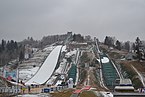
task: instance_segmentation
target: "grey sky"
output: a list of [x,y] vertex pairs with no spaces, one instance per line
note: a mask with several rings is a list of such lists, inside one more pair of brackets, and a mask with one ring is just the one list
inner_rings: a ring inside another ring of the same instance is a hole
[[124,41],[129,40],[133,41],[135,40],[137,36],[139,36],[141,40],[145,40],[145,0],[0,0],[0,39],[13,39],[18,41],[22,40],[27,37],[30,36],[34,37],[34,39],[39,39],[39,40],[44,36],[55,34],[62,34],[68,32],[66,31],[71,31],[75,33],[79,33],[85,35],[89,35],[98,37],[101,41],[103,40],[106,35],[114,36],[118,39]]

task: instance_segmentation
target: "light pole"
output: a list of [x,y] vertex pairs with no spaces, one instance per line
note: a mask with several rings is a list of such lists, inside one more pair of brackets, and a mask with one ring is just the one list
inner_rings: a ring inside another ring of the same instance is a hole
[[17,97],[18,97],[18,93],[19,87],[18,89],[19,79],[19,68],[17,66],[17,82],[16,89],[16,93]]

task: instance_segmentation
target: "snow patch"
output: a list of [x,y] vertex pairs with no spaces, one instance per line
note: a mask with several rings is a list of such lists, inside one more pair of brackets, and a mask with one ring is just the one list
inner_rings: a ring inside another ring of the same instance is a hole
[[[110,60],[106,57],[103,57],[103,59],[101,59],[102,63],[108,63],[109,61]],[[100,63],[100,59],[96,59],[99,61]]]
[[57,46],[57,47],[53,49],[53,50],[46,59],[39,70],[36,74],[37,75],[34,75],[27,83],[26,81],[26,85],[30,85],[31,83],[35,82],[39,84],[43,84],[49,79],[53,72],[55,68],[59,57],[60,51],[62,47],[63,46]]

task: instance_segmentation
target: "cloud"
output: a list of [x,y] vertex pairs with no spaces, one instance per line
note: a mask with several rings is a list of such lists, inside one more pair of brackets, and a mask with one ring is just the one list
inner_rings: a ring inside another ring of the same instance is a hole
[[143,0],[1,0],[0,3],[0,32],[1,34],[0,39],[3,38],[19,40],[22,40],[28,36],[31,36],[37,39],[41,39],[44,36],[46,36],[50,34],[60,34],[65,33],[68,31],[72,31],[75,33],[80,33],[84,35],[86,35],[90,34],[91,36],[95,36],[99,38],[101,40],[103,40],[106,35],[116,36],[119,39],[123,41],[129,40],[133,41],[138,36],[144,39],[145,33],[144,34],[145,28],[145,1]]

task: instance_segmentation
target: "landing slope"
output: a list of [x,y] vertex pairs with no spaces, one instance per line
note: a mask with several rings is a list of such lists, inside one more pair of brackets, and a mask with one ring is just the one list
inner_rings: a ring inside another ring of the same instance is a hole
[[26,85],[35,84],[33,83],[39,84],[43,84],[49,79],[53,72],[57,64],[57,63],[61,49],[62,46],[58,46],[53,49],[53,50],[46,59],[37,73],[27,82],[26,81]]

